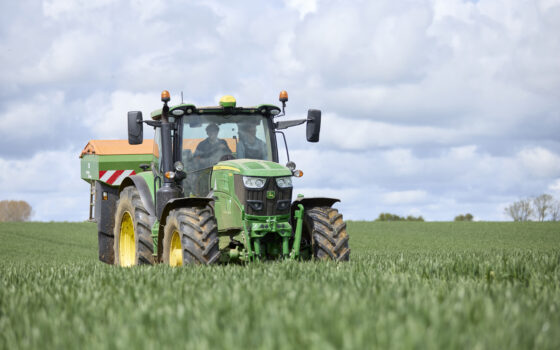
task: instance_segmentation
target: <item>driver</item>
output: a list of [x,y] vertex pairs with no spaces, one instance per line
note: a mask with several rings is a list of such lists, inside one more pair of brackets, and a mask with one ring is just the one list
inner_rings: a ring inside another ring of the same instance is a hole
[[240,125],[239,130],[239,141],[237,152],[239,159],[247,158],[252,159],[256,159],[265,160],[267,157],[266,143],[256,137],[256,125],[251,123],[245,123]]
[[217,124],[211,123],[206,128],[207,138],[200,142],[197,147],[193,157],[200,163],[199,169],[209,167],[217,163],[223,157],[227,155],[231,155],[232,153],[226,141],[218,138],[219,128]]

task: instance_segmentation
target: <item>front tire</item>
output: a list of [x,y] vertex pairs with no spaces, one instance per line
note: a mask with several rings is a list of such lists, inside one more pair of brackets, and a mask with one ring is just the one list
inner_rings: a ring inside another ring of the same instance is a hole
[[208,265],[218,262],[220,257],[219,244],[219,240],[216,219],[210,206],[196,207],[173,209],[169,214],[167,218],[164,230],[163,249],[163,262],[171,266],[180,266],[190,264],[199,264]]
[[114,261],[115,265],[123,266],[146,265],[150,265],[154,264],[153,249],[153,241],[150,228],[149,215],[143,204],[138,191],[135,187],[129,186],[122,191],[116,207],[114,233]]
[[313,207],[305,210],[304,224],[308,233],[310,234],[312,242],[312,250],[314,258],[321,260],[348,261],[350,256],[349,239],[346,229],[346,225],[341,214],[336,209],[328,207]]

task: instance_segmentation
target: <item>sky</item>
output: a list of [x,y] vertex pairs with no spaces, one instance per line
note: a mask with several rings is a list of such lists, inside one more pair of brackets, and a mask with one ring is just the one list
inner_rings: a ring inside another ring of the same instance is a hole
[[[170,90],[173,103],[180,103],[180,96],[198,106],[215,105],[222,95],[233,95],[241,107],[267,103],[278,104],[278,92],[288,90],[287,119],[304,118],[309,108],[323,110],[320,143],[306,143],[304,126],[287,131],[290,157],[305,174],[294,182],[294,192],[310,196],[331,196],[342,199],[337,206],[347,220],[373,220],[382,212],[420,216],[427,220],[448,221],[460,214],[472,213],[476,220],[507,220],[503,209],[513,201],[545,193],[560,196],[560,0],[402,0],[355,1],[325,0],[219,1],[107,0],[32,0],[0,3],[0,199],[26,200],[33,206],[33,221],[80,221],[88,219],[90,185],[80,178],[80,152],[91,139],[126,139],[126,111],[141,110],[145,116],[161,106],[160,91]],[[146,138],[154,133],[148,127],[143,131]]]

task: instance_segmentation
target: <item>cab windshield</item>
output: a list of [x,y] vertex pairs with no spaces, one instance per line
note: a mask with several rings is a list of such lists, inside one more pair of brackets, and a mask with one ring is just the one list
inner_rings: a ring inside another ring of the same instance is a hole
[[206,114],[202,115],[193,115],[184,118],[182,159],[187,172],[197,171],[208,168],[223,160],[248,158],[249,159],[273,160],[270,135],[267,118],[260,115],[248,115],[244,114],[234,115],[225,115]]

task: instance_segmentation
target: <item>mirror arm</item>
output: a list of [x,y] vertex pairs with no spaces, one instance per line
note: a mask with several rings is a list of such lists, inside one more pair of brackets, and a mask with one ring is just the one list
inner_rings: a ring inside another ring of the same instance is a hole
[[274,125],[275,129],[282,130],[292,127],[300,125],[308,121],[306,120],[308,119],[303,119],[299,120],[291,120],[278,122],[274,123]]
[[156,121],[147,120],[143,121],[143,122],[150,126],[155,127],[160,127],[161,125],[161,121]]

